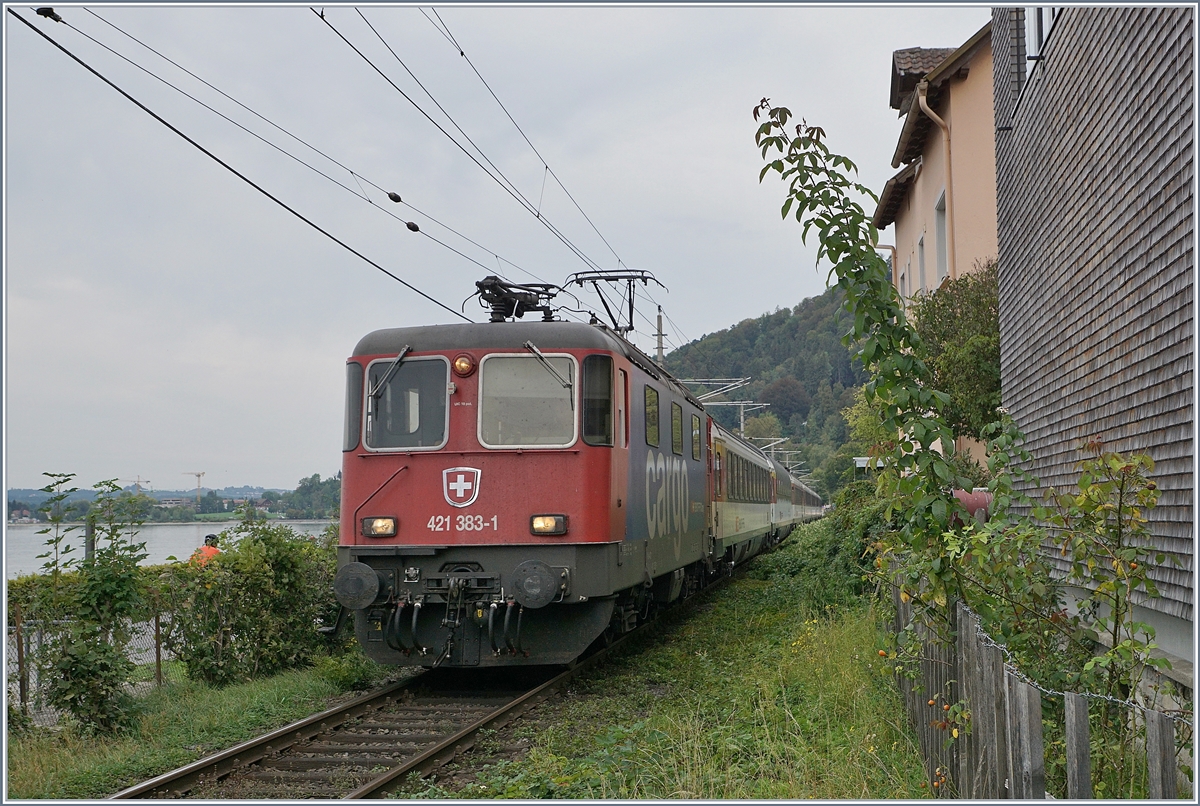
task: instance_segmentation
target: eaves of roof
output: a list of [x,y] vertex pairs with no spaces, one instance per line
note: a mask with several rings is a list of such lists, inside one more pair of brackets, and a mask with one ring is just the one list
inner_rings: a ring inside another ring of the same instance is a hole
[[914,161],[903,168],[897,174],[887,181],[882,190],[876,210],[872,218],[872,222],[876,229],[882,229],[892,224],[896,220],[896,215],[908,192],[909,188],[916,176],[916,170],[920,162]]
[[[926,75],[924,80],[928,82],[927,101],[930,107],[936,110],[948,88],[948,80],[968,67],[971,60],[986,42],[990,42],[991,26],[990,20],[964,44]],[[904,163],[909,163],[921,156],[932,121],[921,112],[918,94],[913,91],[909,109],[891,163],[894,169]]]

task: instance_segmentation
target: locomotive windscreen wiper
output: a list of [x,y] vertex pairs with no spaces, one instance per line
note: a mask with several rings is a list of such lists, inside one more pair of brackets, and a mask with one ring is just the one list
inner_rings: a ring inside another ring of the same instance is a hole
[[532,342],[527,340],[523,346],[533,354],[546,369],[562,386],[562,387],[571,391],[569,398],[572,410],[574,407],[573,385],[571,381],[564,379],[560,373],[555,369],[549,361],[542,353]]
[[401,349],[396,357],[389,366],[387,370],[380,379],[371,389],[368,394],[367,411],[369,417],[373,415],[375,403],[381,395],[383,389],[391,379],[397,370],[406,354],[410,351],[409,345],[405,345]]

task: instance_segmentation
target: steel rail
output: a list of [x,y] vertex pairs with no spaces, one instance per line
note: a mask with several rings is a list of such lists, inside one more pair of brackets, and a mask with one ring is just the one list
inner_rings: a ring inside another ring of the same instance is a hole
[[597,651],[560,674],[494,711],[435,745],[346,795],[344,799],[362,799],[380,797],[402,782],[403,777],[412,772],[423,773],[440,766],[473,746],[478,732],[484,729],[502,726],[548,697],[579,674],[597,663],[611,651],[642,630],[641,628],[632,631],[606,647]]

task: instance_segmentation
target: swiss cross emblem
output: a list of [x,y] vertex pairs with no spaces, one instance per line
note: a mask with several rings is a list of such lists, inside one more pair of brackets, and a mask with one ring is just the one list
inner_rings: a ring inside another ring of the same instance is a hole
[[473,504],[478,495],[481,473],[480,469],[465,467],[446,468],[442,473],[444,498],[453,507],[465,507]]

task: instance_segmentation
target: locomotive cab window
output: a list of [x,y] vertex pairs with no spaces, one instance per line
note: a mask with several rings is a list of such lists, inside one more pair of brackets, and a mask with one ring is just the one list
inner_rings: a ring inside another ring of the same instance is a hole
[[660,443],[659,428],[660,424],[659,405],[659,395],[657,390],[647,384],[645,388],[645,437],[647,445],[654,447],[658,447]]
[[699,416],[691,415],[692,429],[692,458],[695,460],[701,460],[702,441],[701,434],[701,422]]
[[681,406],[677,403],[671,403],[671,427],[672,431],[671,436],[673,453],[683,455],[683,414]]
[[361,427],[363,387],[363,368],[361,364],[353,361],[347,363],[347,384],[343,451],[353,451],[359,444]]
[[365,435],[365,446],[370,449],[436,449],[445,445],[447,428],[449,365],[445,358],[406,358],[396,367],[394,358],[373,361],[368,368]]
[[570,356],[544,356],[546,364],[542,364],[542,357],[531,355],[493,355],[483,358],[480,367],[479,440],[485,447],[564,447],[575,442],[574,390],[576,385],[576,364]]
[[614,442],[613,391],[612,387],[613,373],[613,361],[610,356],[600,355],[586,356],[583,362],[582,388],[583,400],[583,439],[586,444],[600,446],[612,446]]

